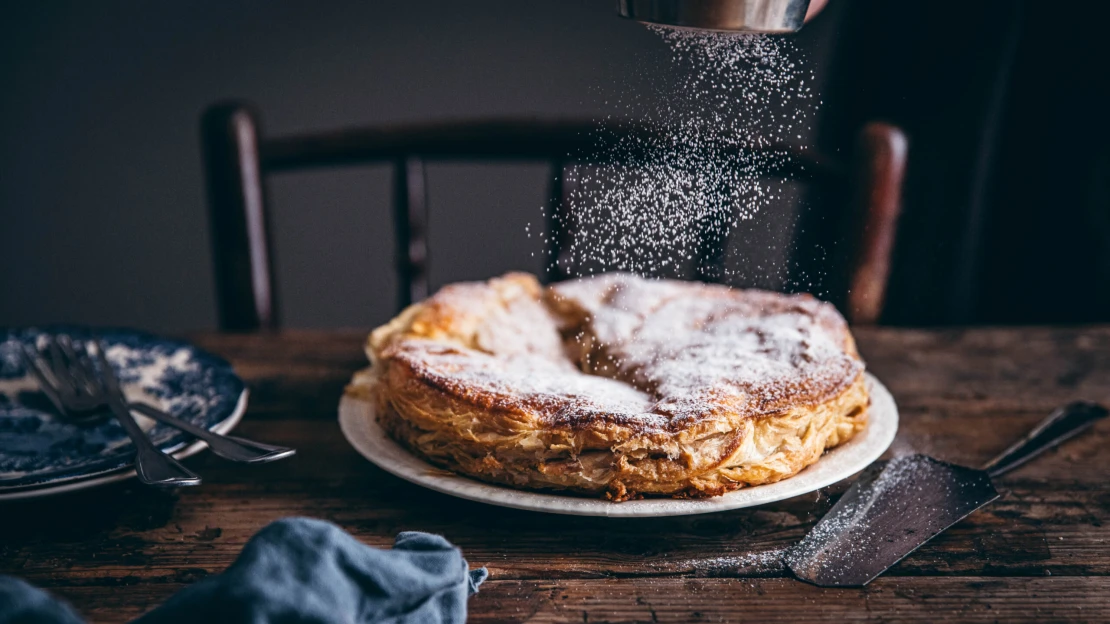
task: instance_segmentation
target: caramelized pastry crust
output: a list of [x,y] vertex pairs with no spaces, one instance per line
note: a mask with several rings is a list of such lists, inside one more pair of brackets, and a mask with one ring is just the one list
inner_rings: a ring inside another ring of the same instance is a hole
[[704,497],[788,478],[819,459],[824,451],[848,440],[865,426],[869,401],[861,361],[844,320],[832,306],[807,295],[789,295],[670,280],[648,280],[625,274],[611,274],[543,287],[531,275],[515,273],[483,283],[455,283],[372,332],[367,347],[372,367],[355,375],[347,394],[375,402],[380,423],[392,437],[431,463],[486,481],[520,488],[561,490],[621,500],[642,496]]

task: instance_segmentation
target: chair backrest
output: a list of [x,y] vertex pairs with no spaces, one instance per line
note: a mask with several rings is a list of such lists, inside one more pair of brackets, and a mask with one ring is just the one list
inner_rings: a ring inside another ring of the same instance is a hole
[[[579,121],[483,120],[358,129],[272,138],[263,135],[258,112],[247,103],[220,103],[205,111],[201,124],[209,203],[220,328],[227,331],[275,330],[280,326],[267,213],[266,176],[294,170],[346,165],[394,164],[393,200],[399,306],[403,306],[428,296],[427,208],[424,165],[429,160],[502,161],[540,161],[552,166],[547,214],[548,282],[568,277],[560,255],[570,236],[559,217],[566,200],[565,169],[572,164],[620,165],[613,158],[636,159],[627,148],[611,149],[618,141],[623,146],[652,144],[628,139],[659,131],[648,124],[629,121]],[[876,323],[881,313],[900,201],[907,142],[897,127],[872,123],[863,129],[853,166],[843,166],[790,147],[763,148],[783,152],[780,168],[764,175],[805,178],[853,199],[832,219],[825,214],[808,226],[805,216],[800,231],[812,233],[814,243],[840,249],[835,269],[819,267],[830,279],[832,297],[854,323]],[[705,235],[697,277],[711,282],[723,260],[725,240]],[[798,271],[815,271],[817,267],[798,265]]]

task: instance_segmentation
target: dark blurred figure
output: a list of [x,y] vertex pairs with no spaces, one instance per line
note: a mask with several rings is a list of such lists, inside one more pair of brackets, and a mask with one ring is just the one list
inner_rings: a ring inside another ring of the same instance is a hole
[[825,30],[832,55],[819,142],[829,152],[848,145],[864,120],[890,120],[907,130],[911,143],[905,202],[884,322],[896,324],[1110,322],[1110,108],[1104,96],[1110,71],[1110,44],[1105,33],[1110,20],[1110,3],[1093,0],[1060,3],[1002,0],[967,2],[864,0],[833,0],[808,27]]

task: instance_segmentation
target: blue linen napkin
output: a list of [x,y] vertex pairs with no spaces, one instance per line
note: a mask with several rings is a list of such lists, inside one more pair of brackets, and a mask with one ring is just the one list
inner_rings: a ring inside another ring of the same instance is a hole
[[28,584],[22,580],[6,576],[0,576],[0,624],[84,624],[84,622],[68,604],[52,597],[47,593]]
[[[465,623],[467,599],[488,576],[485,568],[470,571],[461,551],[441,536],[418,532],[398,533],[392,551],[367,547],[331,523],[305,518],[288,518],[269,524],[249,541],[236,561],[225,572],[205,579],[175,594],[163,605],[136,620],[134,624],[160,624],[208,622],[280,623],[381,622],[393,624],[427,623],[434,624]],[[17,579],[0,577],[0,623],[37,622],[72,624],[82,622],[67,606]]]

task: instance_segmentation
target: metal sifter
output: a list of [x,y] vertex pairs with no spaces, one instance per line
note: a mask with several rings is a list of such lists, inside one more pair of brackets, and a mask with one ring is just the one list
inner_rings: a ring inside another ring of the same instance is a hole
[[618,0],[618,13],[623,17],[643,22],[667,26],[705,30],[775,34],[796,33],[803,25],[810,0]]

